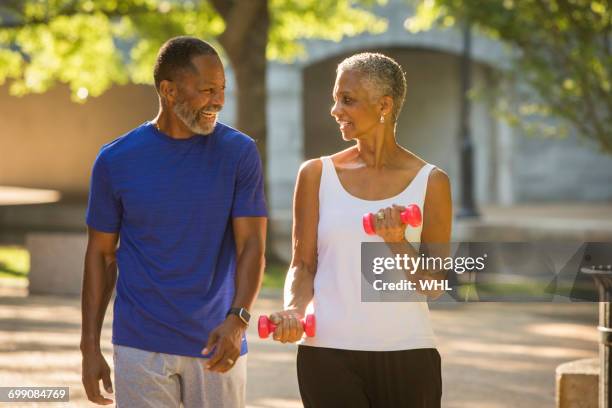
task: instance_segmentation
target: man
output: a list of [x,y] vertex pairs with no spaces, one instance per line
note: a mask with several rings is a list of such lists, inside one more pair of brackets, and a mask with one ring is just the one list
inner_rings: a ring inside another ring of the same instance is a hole
[[246,381],[246,340],[244,334],[250,310],[259,289],[263,275],[266,220],[262,168],[254,140],[216,120],[224,102],[225,77],[221,60],[212,46],[193,37],[178,37],[170,40],[160,49],[154,71],[155,84],[159,97],[160,109],[157,117],[103,147],[94,164],[86,219],[89,228],[82,296],[82,328],[83,382],[89,401],[104,405],[114,402],[100,393],[99,380],[109,394],[113,392],[109,367],[100,350],[100,334],[105,312],[116,281],[117,291],[114,307],[113,333],[116,401],[119,408],[163,407],[243,407]]

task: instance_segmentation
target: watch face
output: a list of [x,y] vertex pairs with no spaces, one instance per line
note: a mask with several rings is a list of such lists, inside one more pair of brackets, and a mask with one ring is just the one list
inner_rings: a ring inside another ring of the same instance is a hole
[[244,321],[248,323],[250,319],[250,315],[245,308],[241,308],[239,313],[239,317],[244,320]]

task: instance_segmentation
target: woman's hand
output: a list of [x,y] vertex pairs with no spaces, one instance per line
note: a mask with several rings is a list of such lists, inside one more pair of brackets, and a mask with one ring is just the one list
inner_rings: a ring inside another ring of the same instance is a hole
[[382,208],[375,213],[374,212],[375,226],[375,233],[379,236],[387,243],[397,243],[405,241],[405,233],[406,225],[402,222],[400,214],[406,209],[406,207],[393,204],[391,207]]
[[280,342],[285,343],[289,342],[293,343],[301,339],[304,332],[301,320],[304,314],[295,309],[289,309],[280,312],[272,313],[269,317],[273,324],[277,326],[273,334],[273,339]]

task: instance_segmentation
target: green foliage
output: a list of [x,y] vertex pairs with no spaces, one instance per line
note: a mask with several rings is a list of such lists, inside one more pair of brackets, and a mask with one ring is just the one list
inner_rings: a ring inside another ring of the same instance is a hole
[[130,73],[130,79],[135,83],[149,84],[153,82],[152,70],[158,50],[167,39],[179,35],[186,35],[195,36],[215,43],[214,38],[223,32],[225,25],[222,18],[218,16],[207,2],[200,4],[196,7],[196,3],[186,2],[179,7],[166,6],[164,14],[155,13],[135,14],[121,18],[126,27],[121,33],[121,38],[131,41],[133,45],[130,50],[128,69]]
[[[168,38],[179,35],[193,35],[213,42],[225,29],[225,23],[208,1],[120,0],[7,0],[0,9],[0,85],[9,80],[11,94],[43,93],[57,83],[69,84],[74,101],[83,102],[90,96],[98,96],[115,84],[136,83],[152,83],[152,68],[158,49]],[[270,0],[271,23],[267,53],[270,59],[290,60],[302,54],[304,50],[299,41],[303,39],[319,38],[339,40],[346,35],[355,35],[365,31],[378,32],[386,30],[386,22],[365,9],[385,0],[294,0]]]
[[518,51],[512,69],[504,73],[505,79],[528,84],[535,95],[519,91],[515,97],[522,103],[517,112],[505,111],[506,115],[517,124],[536,125],[534,118],[545,119],[549,114],[563,118],[580,132],[581,136],[597,141],[604,151],[612,154],[612,11],[608,1],[572,0],[509,0],[484,2],[475,0],[426,0],[417,2],[417,14],[406,22],[406,27],[413,32],[427,29],[435,25],[447,27],[461,21],[470,21],[476,29],[511,46]]
[[288,268],[288,265],[275,263],[275,264],[266,265],[262,285],[263,288],[282,289],[284,286],[285,279]]
[[26,278],[29,272],[30,266],[30,257],[28,251],[24,248],[16,246],[0,246],[0,277],[21,278]]
[[[272,22],[269,35],[269,42],[267,52],[268,58],[289,61],[298,56],[303,55],[304,49],[300,39],[322,39],[339,41],[345,36],[353,36],[364,32],[377,33],[384,32],[387,28],[387,22],[373,14],[364,7],[369,7],[375,4],[383,4],[387,1],[365,1],[357,2],[350,0],[305,0],[299,1],[271,0],[270,5],[272,17]],[[356,2],[361,4],[362,8],[355,7]]]
[[15,40],[23,57],[20,66],[24,67],[22,73],[12,71],[15,80],[11,85],[11,92],[19,96],[29,92],[43,93],[56,81],[68,83],[74,96],[82,88],[87,89],[90,96],[98,96],[114,83],[125,83],[128,78],[122,66],[121,58],[115,47],[112,36],[113,27],[107,16],[99,13],[88,15],[75,15],[71,17],[58,16],[47,25],[35,25],[23,27],[15,33]]

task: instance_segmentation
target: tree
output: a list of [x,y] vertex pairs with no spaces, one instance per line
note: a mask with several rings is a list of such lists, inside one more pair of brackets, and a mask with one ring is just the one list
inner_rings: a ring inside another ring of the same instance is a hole
[[[524,118],[544,117],[554,115],[564,119],[579,131],[580,135],[597,143],[604,152],[612,155],[612,56],[611,52],[612,32],[612,11],[608,0],[510,0],[483,2],[476,0],[418,0],[417,12],[414,18],[407,20],[407,28],[413,32],[428,29],[433,25],[451,26],[458,22],[467,21],[483,33],[510,45],[517,52],[512,69],[502,73],[508,78],[513,79],[517,77],[528,85],[536,96],[523,93],[519,98],[531,99],[531,103],[523,103],[520,112]],[[520,118],[513,114],[510,119],[517,124]]]

